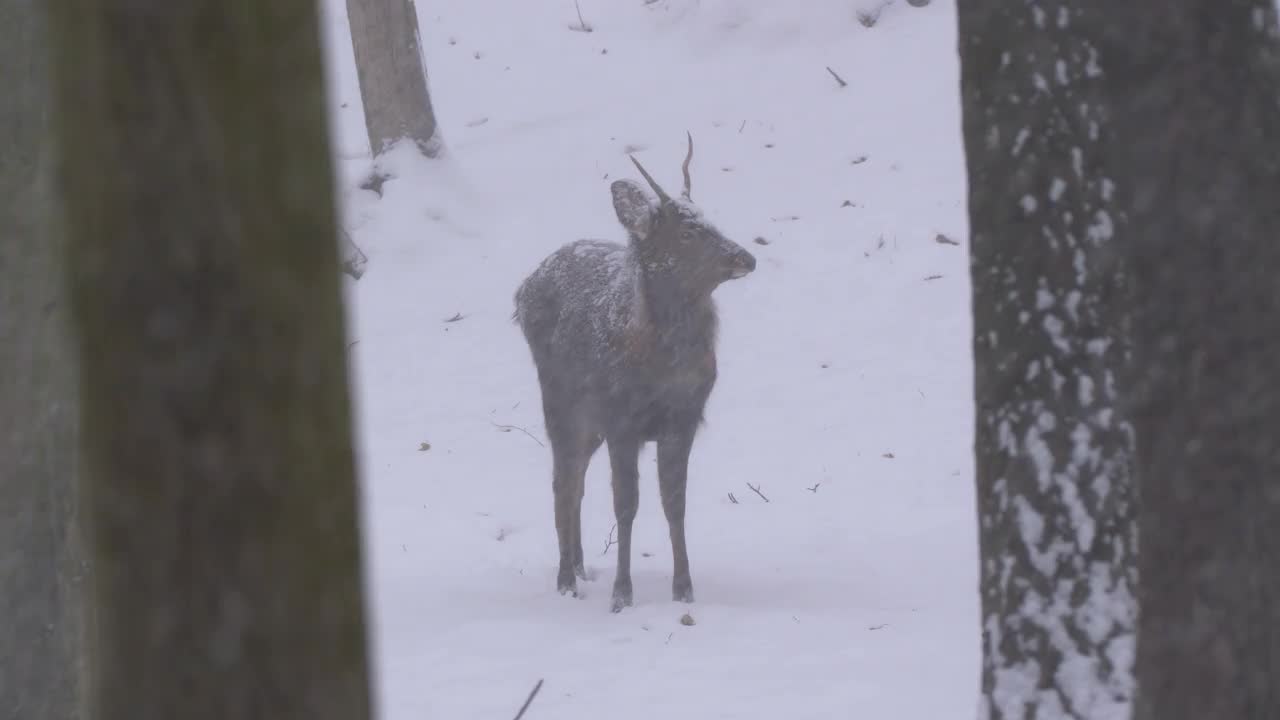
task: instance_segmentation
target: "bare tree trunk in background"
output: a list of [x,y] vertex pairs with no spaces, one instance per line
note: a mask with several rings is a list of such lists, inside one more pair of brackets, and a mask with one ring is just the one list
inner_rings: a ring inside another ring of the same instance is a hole
[[974,331],[977,471],[983,637],[982,720],[1127,720],[1132,704],[1135,631],[1136,523],[1132,475],[1133,435],[1119,399],[1128,385],[1127,284],[1124,268],[1117,262],[1120,220],[1112,208],[1113,183],[1106,176],[1112,140],[1092,41],[1099,38],[1108,19],[1104,11],[1068,0],[959,0],[964,135],[968,165]]
[[1137,302],[1134,355],[1144,381],[1135,406],[1141,503],[1140,615],[1137,720],[1280,719],[1280,38],[1273,0],[1177,0],[1154,12],[1137,4],[1115,3],[1105,42],[1103,71],[1112,87],[1117,158],[1115,180],[1133,196],[1126,250],[1131,255]]
[[417,15],[413,0],[347,0],[346,4],[366,124],[372,153],[376,157],[398,140],[411,139],[426,157],[435,157],[439,151],[436,120],[431,104]]
[[75,362],[67,329],[67,314],[61,265],[62,249],[50,221],[52,206],[48,74],[45,8],[38,0],[0,0],[0,75],[6,79],[0,101],[0,720],[69,720],[80,717],[81,627],[83,555],[76,529],[74,491],[77,464]]
[[69,240],[68,263],[81,364],[84,511],[88,517],[98,612],[90,691],[94,720],[365,720],[370,712],[358,518],[320,37],[314,0],[70,0],[52,4],[56,115]]

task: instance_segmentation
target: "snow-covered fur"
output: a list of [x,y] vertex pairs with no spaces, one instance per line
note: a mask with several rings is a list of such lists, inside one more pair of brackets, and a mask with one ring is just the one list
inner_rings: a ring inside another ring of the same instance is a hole
[[753,272],[756,260],[748,251],[723,236],[688,199],[688,185],[682,198],[672,200],[650,179],[656,201],[636,182],[622,179],[611,184],[614,208],[629,237],[627,244],[584,239],[564,246],[545,259],[517,290],[515,316],[529,345],[539,377],[546,427],[553,451],[553,483],[560,550],[559,591],[576,592],[576,576],[583,577],[580,513],[584,474],[591,455],[607,440],[613,469],[614,502],[618,525],[618,573],[614,589],[614,611],[631,603],[630,535],[637,504],[638,450],[645,441],[659,442],[659,480],[675,553],[674,597],[678,600],[692,601],[683,524],[688,455],[716,376],[717,311],[710,295],[722,282]]

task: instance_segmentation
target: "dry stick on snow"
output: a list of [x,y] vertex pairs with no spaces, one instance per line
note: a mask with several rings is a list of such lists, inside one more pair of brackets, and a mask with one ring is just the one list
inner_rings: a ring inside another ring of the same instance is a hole
[[601,554],[602,556],[606,555],[611,547],[616,544],[616,540],[614,539],[617,526],[615,523],[611,528],[611,529],[606,539],[606,543],[604,549]]
[[761,492],[759,486],[753,486],[751,483],[747,482],[747,486],[754,492],[758,495],[767,503],[771,501]]
[[805,488],[808,490],[812,493],[817,493],[819,487],[820,487],[821,483],[816,483],[814,486]]
[[578,18],[580,24],[576,27],[571,26],[570,29],[582,32],[592,32],[593,28],[584,21],[579,4],[578,0],[574,0],[575,8]]
[[541,446],[544,447],[546,446],[526,429],[519,426],[501,424],[491,421],[492,426],[493,425],[499,430],[503,432],[509,432],[517,429],[532,439]]
[[540,690],[544,681],[543,679],[539,679],[531,691],[528,697],[515,716],[513,720],[521,720],[525,713]]
[[732,504],[740,504],[738,500],[732,492],[728,492],[728,498]]
[[830,66],[826,66],[826,70],[831,74],[838,84],[841,89],[847,87],[848,83],[837,73]]

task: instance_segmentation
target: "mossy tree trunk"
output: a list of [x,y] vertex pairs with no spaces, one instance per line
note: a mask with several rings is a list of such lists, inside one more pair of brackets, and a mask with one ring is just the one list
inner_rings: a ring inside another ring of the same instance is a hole
[[97,628],[91,663],[91,702],[95,720],[248,719],[362,720],[370,715],[358,510],[350,422],[342,305],[319,30],[315,0],[66,0],[53,4],[57,133],[61,146],[60,186],[65,195],[69,275],[81,367],[84,510],[89,522]]
[[50,134],[46,13],[43,4],[32,0],[0,1],[0,75],[6,79],[0,106],[0,620],[0,720],[40,719],[63,720],[80,717],[83,554],[76,529],[74,492],[77,461],[75,363],[68,332],[60,247],[51,218],[54,201],[51,190],[52,146]]

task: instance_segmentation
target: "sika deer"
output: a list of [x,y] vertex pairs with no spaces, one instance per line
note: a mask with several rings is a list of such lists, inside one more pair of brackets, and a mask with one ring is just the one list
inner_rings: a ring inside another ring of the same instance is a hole
[[618,180],[610,186],[617,217],[630,236],[626,245],[596,240],[579,240],[554,251],[521,285],[515,295],[515,317],[528,343],[539,378],[547,433],[552,447],[555,520],[559,543],[558,590],[576,595],[576,578],[585,577],[581,536],[581,510],[585,473],[591,456],[607,440],[611,466],[618,557],[612,604],[615,613],[633,602],[630,568],[632,528],[638,505],[638,454],[643,443],[656,440],[662,505],[669,524],[674,563],[673,600],[693,602],[684,526],[688,460],[704,407],[716,379],[717,312],[710,294],[723,282],[748,275],[757,266],[753,255],[721,234],[692,203],[689,169],[694,143],[688,135],[688,153],[683,164],[684,188],[681,198],[671,199],[633,156],[632,161],[655,194],[656,202],[636,181]]

